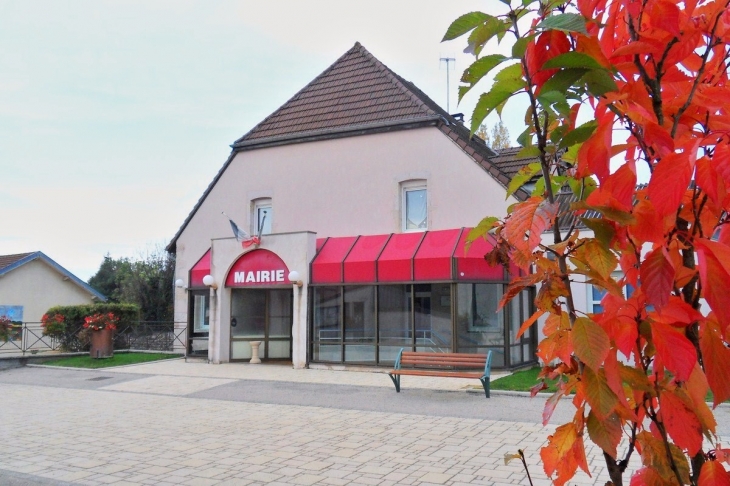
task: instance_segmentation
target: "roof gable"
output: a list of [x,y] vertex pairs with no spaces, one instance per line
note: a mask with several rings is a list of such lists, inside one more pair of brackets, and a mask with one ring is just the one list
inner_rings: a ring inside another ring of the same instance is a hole
[[440,114],[407,87],[398,76],[373,56],[358,42],[342,56],[283,105],[233,144],[234,148],[254,145],[266,139],[320,134],[349,128],[412,122],[438,118]]
[[0,255],[0,277],[8,273],[21,267],[27,263],[37,260],[43,261],[46,264],[84,290],[101,301],[107,301],[106,297],[89,285],[81,280],[69,271],[40,251],[35,251],[37,252],[9,255]]

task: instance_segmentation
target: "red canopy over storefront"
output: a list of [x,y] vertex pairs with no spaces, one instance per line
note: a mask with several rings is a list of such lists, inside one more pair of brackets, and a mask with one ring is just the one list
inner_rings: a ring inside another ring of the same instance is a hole
[[207,251],[193,267],[190,271],[189,286],[191,288],[199,288],[203,289],[207,288],[203,282],[203,278],[211,272],[211,251],[209,248]]
[[[466,241],[470,228],[395,234],[337,237],[319,239],[317,243],[319,250],[312,264],[312,284],[357,284],[399,282],[471,281],[505,281],[507,276],[501,266],[493,267],[487,264],[483,256],[493,248],[493,242],[479,238],[472,243],[466,252]],[[515,266],[510,272],[517,275],[519,270]]]

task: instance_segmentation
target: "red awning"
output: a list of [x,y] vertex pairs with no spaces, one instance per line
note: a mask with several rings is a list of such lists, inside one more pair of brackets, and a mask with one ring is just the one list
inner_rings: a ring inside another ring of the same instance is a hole
[[413,280],[413,259],[426,233],[419,233],[405,233],[392,235],[377,261],[377,282],[405,282]]
[[472,243],[469,252],[465,253],[465,242],[470,228],[384,235],[373,235],[354,237],[335,237],[324,240],[312,264],[312,284],[333,284],[337,283],[354,284],[396,282],[482,281],[505,281],[505,275],[502,267],[490,267],[483,257],[493,246],[492,240],[479,239]]
[[414,281],[430,281],[453,280],[453,266],[452,257],[456,248],[459,237],[463,230],[459,229],[436,231],[427,232],[414,258]]
[[288,279],[289,270],[286,264],[278,255],[271,251],[264,249],[257,249],[245,253],[239,257],[229,270],[225,283],[226,287],[248,287],[285,285],[289,286],[293,283]]
[[192,268],[190,271],[189,284],[189,288],[207,288],[203,282],[203,277],[210,274],[211,262],[211,249],[209,249]]
[[347,237],[329,238],[324,242],[312,264],[312,281],[320,283],[343,283],[343,263],[353,245],[358,238],[353,236]]
[[376,281],[376,263],[391,235],[373,235],[371,236],[360,236],[348,254],[344,261],[344,281],[348,283],[370,283]]
[[478,238],[471,243],[468,252],[466,250],[466,242],[470,228],[465,228],[460,237],[458,244],[454,253],[454,258],[456,261],[456,280],[468,281],[479,280],[504,280],[505,278],[503,266],[490,266],[483,257],[494,247],[494,243],[490,236],[489,242],[483,238]]

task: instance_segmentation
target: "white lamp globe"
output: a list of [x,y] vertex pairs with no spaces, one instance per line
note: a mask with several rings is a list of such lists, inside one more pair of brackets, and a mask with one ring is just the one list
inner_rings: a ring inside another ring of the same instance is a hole
[[288,274],[288,277],[289,281],[294,283],[299,281],[300,279],[300,274],[295,269]]
[[181,279],[177,279],[175,282],[175,286],[179,288],[182,288],[184,285],[184,281]]
[[203,284],[207,286],[211,286],[214,285],[215,281],[212,275],[205,275],[203,278]]

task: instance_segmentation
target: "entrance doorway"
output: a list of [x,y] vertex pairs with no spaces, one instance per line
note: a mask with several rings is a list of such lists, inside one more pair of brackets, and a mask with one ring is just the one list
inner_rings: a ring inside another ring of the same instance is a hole
[[263,359],[278,359],[287,360],[291,359],[293,293],[291,289],[233,289],[231,297],[231,360],[246,360],[251,358],[250,341],[261,341],[259,356]]

